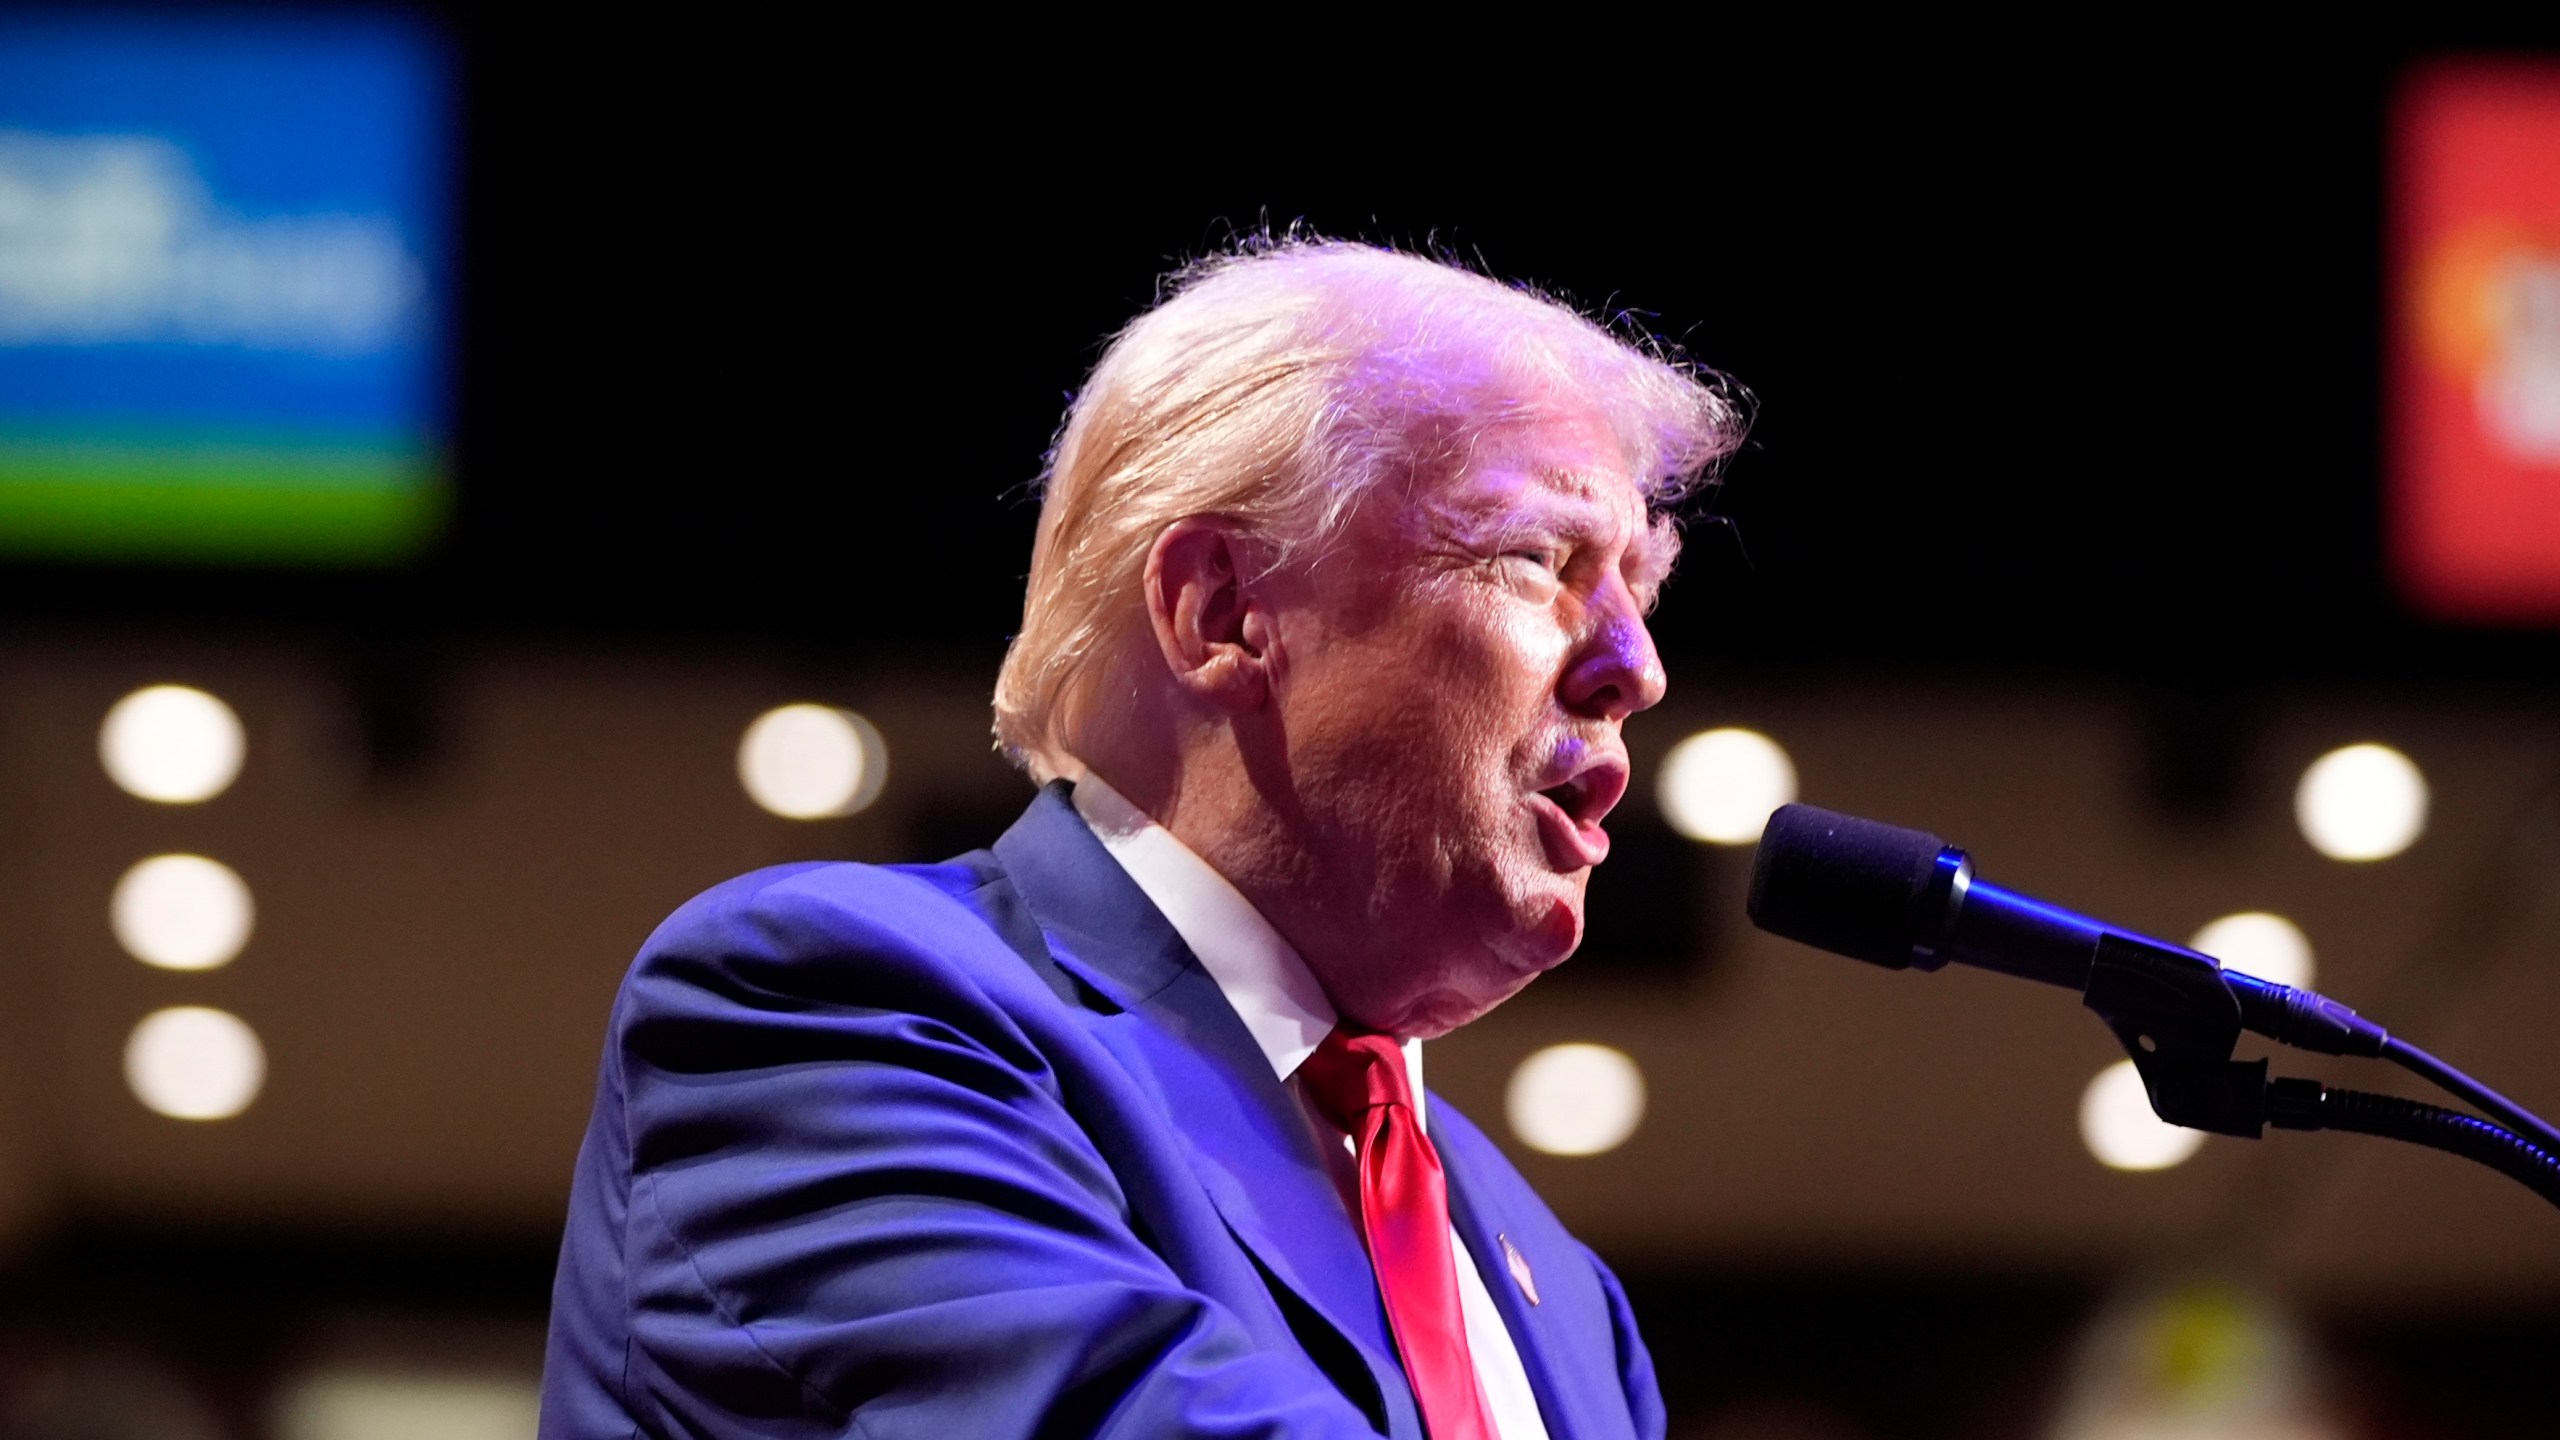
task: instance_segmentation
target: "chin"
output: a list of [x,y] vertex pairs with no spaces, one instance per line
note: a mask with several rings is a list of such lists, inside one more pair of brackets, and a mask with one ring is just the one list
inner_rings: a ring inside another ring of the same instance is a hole
[[1524,975],[1520,983],[1566,961],[1579,947],[1584,932],[1586,872],[1543,877],[1547,882],[1514,897],[1504,906],[1500,929],[1486,938],[1488,946]]
[[1408,1006],[1396,1024],[1372,1027],[1402,1039],[1433,1040],[1458,1029],[1489,1012],[1511,993],[1516,993],[1516,989],[1493,997],[1472,997],[1453,991],[1437,991],[1418,998]]
[[[1404,932],[1413,944],[1401,951],[1403,957],[1438,951],[1418,975],[1406,969],[1407,982],[1379,987],[1351,1005],[1376,1013],[1356,1013],[1339,991],[1334,998],[1348,1018],[1369,1029],[1411,1039],[1436,1039],[1481,1017],[1574,954],[1583,935],[1585,872],[1561,873],[1515,856],[1512,864],[1488,865],[1462,905],[1439,904],[1427,912],[1442,918]],[[1436,944],[1436,936],[1474,934],[1475,944],[1453,951]],[[1374,974],[1394,975],[1391,961]]]
[[1510,922],[1488,937],[1479,953],[1485,963],[1459,983],[1446,983],[1412,999],[1400,1009],[1398,1023],[1374,1027],[1405,1038],[1432,1039],[1455,1030],[1487,1014],[1549,970],[1564,962],[1577,949],[1582,927],[1579,888],[1572,896],[1549,896],[1510,911]]

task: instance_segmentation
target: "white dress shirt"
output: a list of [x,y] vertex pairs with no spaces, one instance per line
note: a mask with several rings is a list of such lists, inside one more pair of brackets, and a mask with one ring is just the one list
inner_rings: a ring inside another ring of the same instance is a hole
[[[1279,1077],[1298,1098],[1301,1110],[1333,1168],[1336,1185],[1356,1225],[1360,1209],[1355,1142],[1311,1105],[1295,1075],[1336,1022],[1336,1013],[1301,956],[1238,890],[1196,853],[1089,771],[1073,786],[1073,805],[1103,844],[1170,924],[1215,982]],[[1520,1355],[1465,1244],[1453,1229],[1450,1236],[1469,1351],[1501,1440],[1548,1440]],[[1402,1047],[1419,1122],[1425,1105],[1420,1040],[1407,1040]]]

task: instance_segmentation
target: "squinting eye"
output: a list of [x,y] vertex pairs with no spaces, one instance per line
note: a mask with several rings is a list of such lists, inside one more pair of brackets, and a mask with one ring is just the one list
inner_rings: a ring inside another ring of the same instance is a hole
[[1559,553],[1551,550],[1515,550],[1506,554],[1504,558],[1525,560],[1545,570],[1553,571],[1559,569],[1560,561]]

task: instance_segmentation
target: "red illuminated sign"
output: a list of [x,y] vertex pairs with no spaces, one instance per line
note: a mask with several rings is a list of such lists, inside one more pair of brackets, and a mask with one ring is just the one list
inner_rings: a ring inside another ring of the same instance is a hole
[[2394,164],[2396,332],[2391,363],[2391,555],[2403,594],[2425,613],[2448,620],[2503,623],[2560,621],[2560,65],[2485,61],[2435,64],[2415,72],[2398,98]]

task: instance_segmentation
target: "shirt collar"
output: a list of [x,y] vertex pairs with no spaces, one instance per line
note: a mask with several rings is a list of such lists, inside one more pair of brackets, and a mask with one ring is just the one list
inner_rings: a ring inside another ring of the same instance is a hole
[[[1136,807],[1088,767],[1077,779],[1071,794],[1074,807],[1106,849],[1166,919],[1220,989],[1279,1077],[1287,1081],[1337,1023],[1337,1014],[1302,957],[1238,889],[1187,845]],[[1418,1107],[1421,1094],[1420,1041],[1407,1040],[1402,1047]]]

